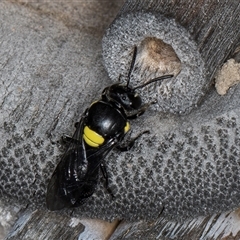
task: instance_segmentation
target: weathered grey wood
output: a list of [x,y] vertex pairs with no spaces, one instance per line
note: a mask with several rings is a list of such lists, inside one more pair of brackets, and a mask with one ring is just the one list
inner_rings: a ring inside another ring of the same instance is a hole
[[183,222],[178,222],[177,219],[170,221],[165,220],[167,219],[160,218],[154,222],[131,222],[122,222],[111,237],[110,240],[129,239],[146,239],[151,240],[155,239],[164,240],[207,240],[218,240],[222,239],[227,240],[238,240],[240,237],[240,224],[239,209],[233,212],[227,212],[220,214],[215,214],[211,216],[205,217],[199,217],[195,219],[190,219]]
[[[161,198],[155,198],[159,193],[162,197],[164,209],[163,214],[168,215],[169,208],[172,215],[182,213],[178,216],[184,215],[188,212],[194,212],[198,215],[230,209],[234,206],[230,202],[236,199],[236,208],[238,204],[239,191],[237,186],[240,181],[237,169],[239,148],[238,141],[239,123],[234,121],[239,118],[239,107],[235,105],[239,91],[239,86],[235,86],[225,98],[220,98],[212,87],[214,74],[234,49],[239,42],[239,11],[240,5],[239,1],[178,1],[126,1],[121,11],[107,31],[103,40],[103,53],[106,67],[112,79],[116,79],[119,74],[127,75],[134,45],[141,47],[146,38],[153,37],[166,43],[172,47],[182,64],[180,73],[175,78],[166,80],[158,87],[143,89],[142,93],[147,101],[157,98],[158,104],[153,110],[159,110],[159,116],[155,111],[149,122],[145,114],[144,121],[148,128],[152,125],[151,132],[157,137],[151,143],[157,154],[150,155],[154,150],[146,154],[142,153],[143,161],[130,161],[131,165],[138,169],[137,164],[145,164],[146,176],[145,188],[138,189],[137,169],[133,178],[134,188],[140,196],[143,191],[147,191],[148,187],[152,190],[155,182],[159,183],[159,189],[151,192],[153,197],[158,204],[156,214],[161,212]],[[157,71],[151,73],[151,64],[143,64],[137,61],[142,58],[142,52],[138,51],[136,67],[131,76],[131,84],[135,85],[164,73]],[[228,151],[230,144],[232,149],[237,148],[233,166],[225,169],[224,164],[229,164],[233,155]],[[184,117],[177,116],[162,115],[160,111],[178,113],[188,113],[192,110],[190,114]],[[235,130],[228,132],[226,122],[230,123],[232,118]],[[159,176],[153,180],[153,185],[148,184],[154,174]],[[184,125],[189,126],[183,132],[178,135]],[[224,191],[234,186],[234,190],[228,193]],[[172,146],[175,150],[166,153]],[[228,198],[229,202],[221,201],[224,198]],[[147,152],[143,144],[142,152]],[[231,176],[232,180],[227,179],[226,175]],[[217,140],[220,135],[225,139]],[[169,132],[169,129],[175,127],[177,128]],[[188,144],[195,147],[189,149]],[[230,172],[227,174],[222,172],[226,170]],[[161,141],[163,148],[158,146]],[[161,189],[163,183],[167,184]],[[162,128],[168,128],[166,132]],[[177,205],[173,207],[175,200]],[[135,207],[131,212],[135,213]],[[147,212],[141,216],[147,216]],[[138,199],[136,196],[135,205]],[[154,136],[150,135],[150,139]]]
[[44,240],[49,240],[58,239],[67,240],[65,239],[73,240],[77,240],[80,234],[84,231],[85,227],[80,223],[79,219],[74,218],[61,214],[53,212],[49,212],[36,210],[35,212],[26,212],[23,214],[21,216],[15,224],[13,228],[6,238],[6,240],[37,240],[35,239]]
[[[104,31],[121,5],[103,4],[99,1],[48,2],[43,4],[33,2],[21,3],[23,1],[0,1],[1,28],[0,69],[1,80],[0,129],[2,140],[0,144],[1,152],[0,189],[1,197],[7,202],[28,205],[31,209],[41,208],[45,210],[45,198],[46,186],[52,173],[62,154],[62,149],[56,143],[64,133],[71,135],[74,131],[74,122],[79,121],[81,115],[93,100],[98,99],[103,88],[111,83],[104,68],[101,49],[101,41]],[[161,212],[166,218],[183,218],[208,214],[235,208],[239,206],[240,185],[239,176],[240,167],[238,163],[240,147],[239,142],[239,100],[240,87],[236,86],[231,89],[223,99],[212,89],[202,105],[185,116],[166,114],[159,115],[151,109],[132,123],[132,137],[147,128],[151,134],[142,136],[130,152],[120,154],[114,150],[106,160],[109,176],[109,183],[115,195],[115,199],[111,199],[101,181],[95,193],[86,204],[76,209],[65,212],[77,217],[84,216],[112,219],[156,219]],[[116,70],[117,79],[119,72],[128,72],[133,44],[121,61],[122,68]],[[183,63],[197,65],[191,58],[181,59]],[[118,68],[119,58],[112,55],[114,65]],[[190,40],[191,44],[197,41],[186,37],[185,44]],[[133,79],[139,77],[134,70]],[[187,67],[182,66],[187,77]],[[171,82],[164,83],[166,87],[171,86]],[[142,94],[148,96],[146,88]],[[200,75],[207,72],[200,70]],[[194,89],[189,87],[189,94]],[[201,58],[204,63],[202,53],[200,53]],[[130,39],[126,38],[122,43]]]
[[209,74],[210,79],[212,79],[216,70],[236,47],[239,43],[240,39],[239,26],[239,14],[240,3],[236,0],[227,0],[221,1],[215,0],[211,1],[209,0],[199,1],[201,0],[193,1],[189,0],[167,1],[156,0],[140,1],[135,0],[131,1],[126,1],[122,9],[121,14],[125,14],[129,12],[140,11],[155,11],[173,18],[185,28],[187,29],[197,44],[200,52],[205,62],[205,65]]
[[92,239],[107,240],[115,229],[119,221],[110,222],[94,219],[86,219],[70,217],[70,216],[56,212],[54,212],[39,210],[32,212],[26,209],[21,215],[5,238],[7,240],[48,240],[58,239],[59,240],[83,240]]
[[[76,219],[76,225],[69,226],[70,217],[61,213],[54,213],[46,212],[45,199],[46,185],[58,161],[55,156],[61,156],[62,152],[57,145],[50,142],[59,140],[64,133],[71,134],[74,129],[74,122],[78,121],[84,109],[98,96],[98,92],[102,90],[109,82],[102,63],[101,52],[101,39],[105,29],[113,19],[122,3],[121,1],[110,2],[103,5],[98,1],[65,1],[6,1],[0,1],[0,79],[0,130],[2,140],[0,146],[0,197],[4,201],[6,209],[13,208],[15,203],[19,208],[29,206],[29,212],[21,215],[18,224],[7,238],[12,239],[77,239],[83,229],[83,225]],[[116,224],[103,223],[91,220],[92,229],[89,224],[82,233],[86,236],[106,239]],[[3,227],[12,224],[8,214],[2,216],[5,220]],[[4,235],[9,228],[0,229],[0,234]],[[101,229],[96,233],[99,224]],[[85,89],[87,94],[83,93],[82,89]],[[95,231],[96,235],[90,235]],[[38,207],[42,209],[35,211]],[[62,130],[57,130],[61,126]],[[87,225],[87,220],[83,223]]]
[[[170,88],[170,90],[164,92],[164,87],[154,90],[162,93],[157,95],[159,105],[157,109],[165,112],[186,113],[196,106],[204,97],[213,82],[216,71],[233,51],[240,40],[240,35],[239,31],[240,25],[240,4],[238,0],[224,1],[213,0],[195,1],[188,0],[168,1],[154,0],[140,1],[135,0],[131,1],[126,1],[120,13],[108,30],[103,42],[104,56],[106,62],[106,66],[111,77],[115,78],[123,68],[126,61],[126,55],[131,54],[132,45],[140,45],[145,38],[152,36],[159,38],[172,46],[177,54],[182,64],[182,70],[177,78],[172,80],[168,80],[162,84],[165,88]],[[134,76],[133,83],[149,80],[152,76],[151,68],[140,65],[141,76]],[[154,91],[150,91],[152,97],[156,95]],[[162,73],[155,71],[156,75]],[[176,21],[177,25],[173,22]]]
[[4,239],[5,237],[8,233],[10,229],[11,229],[15,222],[18,218],[18,216],[17,216],[21,210],[16,204],[10,206],[2,203],[1,199],[0,201],[0,239]]
[[235,50],[232,55],[232,56],[235,60],[236,62],[240,63],[240,44]]

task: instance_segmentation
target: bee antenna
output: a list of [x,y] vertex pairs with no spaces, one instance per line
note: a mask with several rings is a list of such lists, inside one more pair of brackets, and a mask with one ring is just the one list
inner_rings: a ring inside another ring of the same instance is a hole
[[151,80],[141,85],[134,88],[132,89],[134,90],[145,87],[145,86],[154,82],[160,81],[166,79],[171,78],[175,75],[163,75],[165,76],[158,77]]
[[132,60],[128,74],[127,78],[128,78],[126,86],[128,88],[130,81],[130,76],[132,72],[135,62],[137,53],[137,48],[138,47],[134,46],[134,50]]

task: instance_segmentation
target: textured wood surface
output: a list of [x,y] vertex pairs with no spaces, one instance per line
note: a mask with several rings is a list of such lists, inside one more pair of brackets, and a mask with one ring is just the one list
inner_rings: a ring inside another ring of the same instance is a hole
[[9,234],[5,240],[30,239],[42,239],[46,240],[59,239],[66,240],[64,239],[74,240],[78,239],[78,236],[84,231],[84,227],[79,220],[75,218],[71,218],[65,215],[61,215],[57,213],[53,213],[42,211],[36,211],[31,213],[29,212],[23,213],[16,223],[14,227]]
[[[165,88],[172,86],[171,92],[173,96],[169,96],[165,99],[159,93],[158,100],[159,106],[158,110],[168,112],[181,113],[188,112],[199,104],[211,87],[216,72],[228,57],[232,54],[239,42],[240,36],[239,30],[240,26],[240,3],[236,0],[227,1],[207,0],[189,1],[191,0],[166,1],[156,0],[138,1],[135,0],[131,1],[126,1],[120,13],[113,23],[106,35],[103,42],[103,52],[107,68],[111,77],[115,78],[122,66],[120,64],[126,54],[131,54],[129,50],[133,44],[140,45],[144,38],[152,36],[162,39],[173,47],[182,63],[182,70],[177,78],[166,82]],[[146,67],[146,65],[141,65],[138,74],[143,80],[146,74],[146,79],[150,79],[154,72],[161,73],[156,71],[151,71],[151,67]],[[161,87],[154,90],[163,93],[162,95],[167,94]],[[166,19],[175,21],[178,25],[173,27],[173,23],[169,23]],[[181,87],[178,86],[177,82],[182,83]],[[184,87],[191,90],[185,92]],[[166,24],[162,27],[160,22]],[[150,94],[154,97],[154,91]],[[188,42],[193,42],[189,46]],[[181,100],[186,98],[186,102]],[[196,44],[196,48],[192,47]],[[188,38],[185,42],[185,37]],[[194,63],[192,66],[188,65]],[[141,80],[136,79],[137,82]]]
[[[43,5],[29,1],[27,5],[24,1],[5,1],[1,3],[2,11],[1,17],[4,18],[1,37],[4,41],[1,58],[1,74],[4,84],[0,85],[4,98],[1,104],[1,131],[4,132],[1,153],[6,160],[1,163],[1,194],[6,202],[10,201],[44,206],[45,185],[57,162],[56,156],[60,154],[56,147],[51,145],[50,140],[45,136],[49,129],[53,130],[53,134],[59,136],[67,130],[71,133],[69,126],[78,119],[88,101],[93,101],[92,97],[98,95],[104,84],[110,84],[103,69],[101,55],[101,37],[109,22],[104,16],[106,8],[97,1],[86,4],[74,2],[58,3],[54,2]],[[200,54],[205,62],[209,84],[212,80],[215,71],[232,51],[239,39],[239,1],[181,1],[126,1],[120,14],[142,10],[158,11],[171,18],[175,18],[190,33],[197,45]],[[33,212],[23,213],[6,239],[77,239],[80,233],[84,233],[84,227],[77,217],[73,223],[69,216],[37,210]],[[111,208],[112,202],[98,189],[98,195],[100,199],[96,201],[97,205],[90,201],[88,206],[82,208],[90,215],[95,214],[105,217],[125,216],[129,217],[149,213],[146,203],[148,199],[137,209],[129,208],[125,201],[118,203]],[[162,218],[162,222],[142,223],[122,224],[123,228],[115,234],[115,238],[124,239],[127,235],[138,236],[158,236],[166,240],[168,236],[159,235],[166,225],[169,234],[175,233],[182,225]],[[221,227],[226,228],[218,215],[213,215],[198,225],[196,220],[186,221],[181,233],[186,231],[184,236],[198,238],[201,231],[208,231],[210,225],[214,231],[219,233],[218,228],[214,229],[215,223]],[[197,205],[203,212],[206,207],[213,211],[231,208],[238,203],[237,187],[233,191],[229,192],[223,204],[220,197],[216,197],[217,208],[212,209],[215,205],[209,206],[209,202]],[[219,105],[221,115],[226,110],[226,115],[221,118],[216,113],[219,128],[226,125],[230,134],[233,127],[239,126],[233,121],[237,114],[228,120],[228,104]],[[233,187],[238,183],[239,173],[232,173],[226,165],[229,161],[224,162],[224,157],[219,163],[221,177],[217,179],[226,183],[224,175],[234,177]],[[141,161],[143,168],[135,174],[142,181],[148,181],[153,174]],[[210,112],[214,112],[215,104],[211,106],[206,105],[202,112],[194,114],[192,119],[196,121],[203,112],[203,118]],[[120,165],[130,167],[130,181],[135,167],[131,162],[124,165],[125,154]],[[117,183],[121,182],[121,171],[112,172],[112,177]],[[176,124],[177,118],[161,118],[164,124]],[[196,224],[196,232],[189,235],[191,224]],[[229,104],[234,96],[234,89],[226,98]],[[209,128],[202,128],[200,135],[206,137]],[[209,176],[207,171],[203,170],[200,181],[205,181],[204,176]],[[171,137],[161,141],[173,146]],[[213,103],[221,103],[219,98],[213,96]],[[134,153],[141,152],[142,143],[140,143]],[[199,210],[192,206],[188,210],[195,213]],[[183,183],[189,180],[190,184],[195,178],[183,179]],[[238,149],[232,148],[232,154],[238,154]],[[128,191],[124,181],[121,190]],[[193,163],[187,166],[178,165],[183,169],[191,167]],[[234,215],[221,215],[227,220]],[[239,235],[237,231],[232,231],[233,238]],[[122,172],[123,178],[128,177],[128,172]],[[177,202],[177,207],[188,198]],[[134,203],[128,196],[134,196],[126,194],[126,199]],[[213,182],[218,194],[217,181]],[[190,118],[186,117],[183,121],[188,122]],[[76,215],[84,214],[79,210]],[[168,193],[174,187],[170,185]],[[239,223],[237,218],[233,225]],[[206,199],[202,194],[202,202]],[[224,172],[224,165],[228,171]],[[166,150],[162,144],[161,149]],[[231,194],[236,194],[233,199]],[[156,210],[151,208],[152,213]],[[150,118],[147,123],[152,122]],[[113,169],[118,166],[114,164]],[[109,14],[114,14],[109,10]],[[23,153],[26,158],[22,158]]]
[[111,237],[110,240],[131,239],[146,239],[151,240],[155,239],[164,240],[227,240],[236,240],[240,239],[240,222],[239,209],[232,212],[227,212],[216,214],[210,216],[204,217],[200,217],[193,219],[186,220],[185,222],[180,222],[176,219],[172,221],[167,221],[166,219],[160,218],[157,221],[148,223],[144,222],[138,222],[132,223],[126,222],[122,222]]
[[72,217],[56,212],[37,210],[33,212],[26,210],[21,213],[19,218],[14,225],[11,230],[7,235],[6,240],[56,240],[81,240],[94,239],[105,240],[109,239],[116,227],[119,221],[109,222],[100,220],[76,218]]
[[134,0],[130,0],[125,2],[121,12],[122,14],[124,13],[138,11],[150,11],[159,12],[166,16],[174,18],[178,22],[188,30],[196,42],[200,52],[205,61],[205,64],[208,69],[210,79],[212,79],[216,70],[230,54],[234,51],[240,40],[239,23],[240,25],[240,17],[239,13],[240,9],[240,4],[238,0],[225,0],[221,1],[215,0],[198,0],[194,1],[188,0],[176,0],[172,1],[154,0],[140,1]]

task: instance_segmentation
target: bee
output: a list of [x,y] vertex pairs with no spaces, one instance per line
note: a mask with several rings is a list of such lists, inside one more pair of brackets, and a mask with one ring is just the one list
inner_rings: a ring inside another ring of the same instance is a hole
[[136,139],[144,133],[140,134],[129,142],[126,146],[121,145],[125,135],[130,131],[130,120],[138,117],[144,113],[151,103],[143,104],[140,96],[137,94],[136,89],[142,88],[149,84],[169,78],[173,77],[173,75],[166,75],[153,79],[142,85],[133,88],[129,86],[131,73],[134,66],[138,47],[134,47],[134,52],[129,72],[127,78],[127,83],[123,85],[119,83],[106,87],[102,93],[101,99],[92,103],[85,111],[82,116],[79,123],[76,124],[76,130],[72,137],[68,140],[69,144],[59,163],[54,171],[47,188],[46,201],[48,209],[53,211],[68,207],[76,207],[84,203],[94,192],[98,183],[99,173],[101,171],[106,181],[106,188],[112,196],[112,191],[108,188],[108,178],[104,160],[110,151],[116,147],[123,151],[129,150],[133,145]]

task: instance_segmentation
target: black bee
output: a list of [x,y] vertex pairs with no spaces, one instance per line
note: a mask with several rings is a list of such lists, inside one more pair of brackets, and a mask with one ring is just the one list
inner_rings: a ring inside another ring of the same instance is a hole
[[142,105],[141,97],[137,94],[135,90],[154,82],[173,77],[172,75],[168,75],[153,79],[143,85],[133,88],[129,86],[131,73],[134,66],[137,50],[135,46],[132,61],[128,75],[127,85],[115,84],[105,88],[102,93],[101,99],[91,104],[89,108],[85,111],[79,122],[76,126],[76,130],[73,136],[69,141],[69,145],[59,164],[56,168],[47,187],[47,193],[46,200],[48,210],[58,210],[67,207],[75,207],[80,205],[93,194],[97,185],[99,176],[100,168],[106,181],[106,186],[109,192],[112,193],[108,187],[108,181],[107,172],[104,163],[104,159],[113,148],[118,146],[122,150],[128,150],[132,146],[134,142],[142,133],[124,147],[119,145],[130,128],[129,120],[136,118],[145,112],[151,103]]

